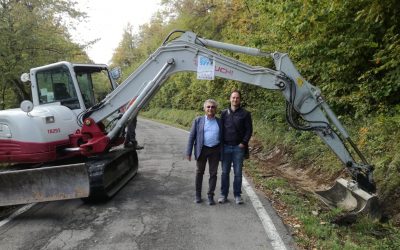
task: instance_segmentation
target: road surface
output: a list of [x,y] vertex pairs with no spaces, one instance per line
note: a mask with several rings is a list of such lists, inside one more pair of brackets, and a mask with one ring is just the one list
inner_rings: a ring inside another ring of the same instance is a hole
[[[211,249],[294,249],[294,244],[290,235],[267,201],[260,194],[256,195],[249,185],[243,193],[244,204],[236,205],[232,200],[232,194],[230,194],[231,202],[210,206],[206,203],[194,204],[194,193],[195,161],[189,162],[183,156],[188,136],[188,132],[175,128],[139,118],[137,131],[138,141],[146,147],[138,152],[140,164],[138,174],[109,202],[102,204],[85,204],[80,199],[33,204],[31,208],[15,217],[0,222],[0,249],[105,249]],[[203,195],[207,192],[208,174],[206,174],[203,184]],[[218,179],[216,197],[218,198],[219,181]]]

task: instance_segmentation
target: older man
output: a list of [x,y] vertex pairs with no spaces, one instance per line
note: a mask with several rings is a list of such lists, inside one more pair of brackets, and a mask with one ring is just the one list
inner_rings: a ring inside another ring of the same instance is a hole
[[188,160],[191,161],[191,157],[193,148],[194,146],[194,154],[196,161],[197,170],[196,171],[195,186],[196,192],[195,203],[201,203],[202,201],[201,195],[203,176],[205,171],[207,160],[209,165],[209,172],[210,176],[209,179],[208,200],[209,205],[215,205],[214,196],[214,192],[216,187],[218,166],[219,165],[221,149],[221,124],[219,118],[215,117],[217,107],[217,103],[214,99],[209,99],[204,102],[204,107],[205,115],[203,116],[196,117],[192,125],[187,146],[186,155]]

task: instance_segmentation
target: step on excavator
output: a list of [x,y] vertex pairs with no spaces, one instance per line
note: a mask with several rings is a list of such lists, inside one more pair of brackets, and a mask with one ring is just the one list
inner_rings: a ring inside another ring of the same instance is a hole
[[[32,101],[22,101],[20,109],[0,110],[0,164],[9,166],[0,171],[0,206],[67,199],[81,198],[88,201],[103,201],[111,198],[137,173],[139,162],[135,149],[122,147],[126,126],[156,93],[169,76],[179,72],[196,72],[198,79],[212,80],[216,77],[237,81],[281,92],[286,101],[286,118],[290,126],[300,131],[311,131],[318,135],[340,160],[351,176],[351,180],[339,179],[331,189],[315,192],[325,204],[334,207],[340,207],[348,212],[361,213],[375,212],[379,207],[373,175],[374,167],[368,163],[334,113],[325,101],[319,88],[311,84],[301,76],[287,54],[278,52],[268,53],[257,49],[210,40],[197,36],[194,32],[176,30],[170,33],[159,48],[138,68],[118,86],[114,81],[119,74],[119,69],[109,70],[106,65],[60,62],[32,69],[21,76],[21,80],[31,85]],[[275,69],[249,65],[240,61],[219,53],[215,49],[255,56],[270,57],[275,65]],[[356,162],[352,154],[356,155],[360,162]]]

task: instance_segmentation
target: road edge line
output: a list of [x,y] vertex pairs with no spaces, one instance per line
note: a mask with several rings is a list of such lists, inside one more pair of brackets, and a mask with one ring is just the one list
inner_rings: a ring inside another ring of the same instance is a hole
[[254,190],[252,188],[244,176],[242,178],[242,185],[246,192],[249,198],[261,221],[265,231],[268,237],[271,241],[271,246],[272,244],[273,249],[280,249],[285,250],[287,249],[280,236],[272,220],[268,214],[265,209]]
[[8,217],[0,221],[0,228],[10,222],[11,220],[27,211],[35,205],[38,203],[32,203],[27,205],[26,205],[20,208],[14,212]]

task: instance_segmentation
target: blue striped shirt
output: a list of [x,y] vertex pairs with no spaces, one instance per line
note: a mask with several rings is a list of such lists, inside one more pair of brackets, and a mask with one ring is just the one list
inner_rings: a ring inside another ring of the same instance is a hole
[[205,115],[204,134],[204,141],[203,145],[210,147],[212,147],[217,145],[220,143],[219,134],[219,127],[215,117],[210,119],[206,116]]

